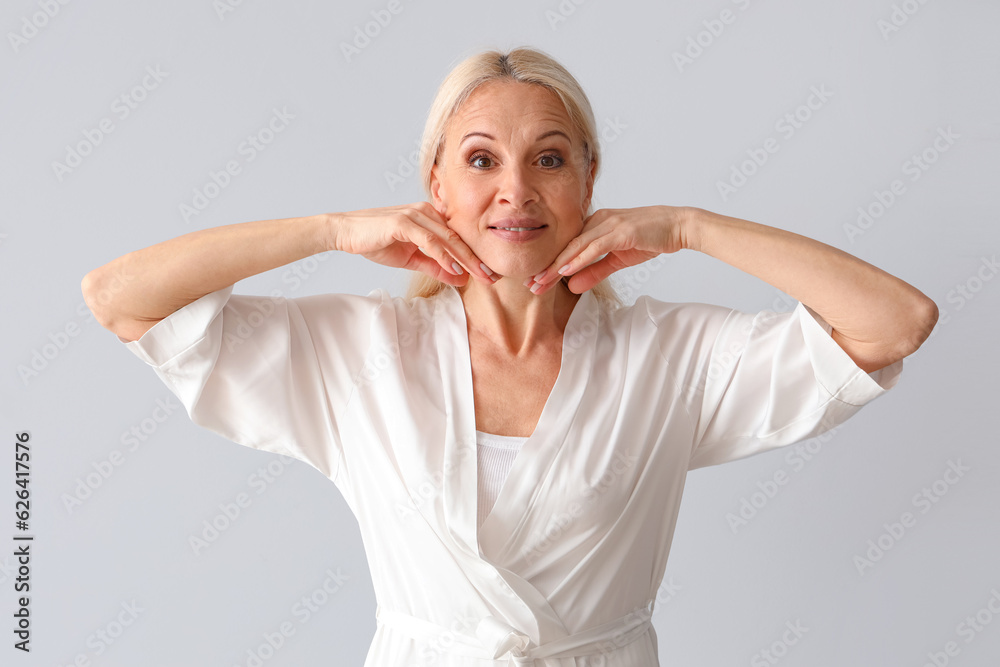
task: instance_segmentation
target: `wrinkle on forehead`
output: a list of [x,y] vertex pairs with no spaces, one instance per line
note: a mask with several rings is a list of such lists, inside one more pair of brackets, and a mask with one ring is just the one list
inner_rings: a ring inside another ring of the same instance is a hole
[[[490,82],[482,86],[471,95],[448,122],[446,136],[451,139],[457,147],[464,135],[472,131],[486,132],[509,144],[518,143],[530,144],[540,132],[537,125],[546,124],[543,130],[562,129],[570,138],[571,144],[576,147],[579,135],[558,95],[549,89],[536,84]],[[497,94],[497,89],[505,86],[528,86],[537,94],[516,96]]]

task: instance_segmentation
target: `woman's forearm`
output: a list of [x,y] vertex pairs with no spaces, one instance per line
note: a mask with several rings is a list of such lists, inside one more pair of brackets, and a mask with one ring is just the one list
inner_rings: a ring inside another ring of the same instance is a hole
[[832,337],[862,369],[869,372],[888,365],[914,352],[932,331],[938,314],[935,302],[909,284],[866,262],[834,247],[795,233],[691,207],[684,246],[710,255],[763,280],[813,309],[833,327]]
[[157,322],[184,306],[205,295],[231,285],[243,279],[328,250],[330,215],[238,223],[193,232],[126,254],[90,272],[84,277],[81,285],[85,301],[101,325],[115,333],[123,340],[136,340]]

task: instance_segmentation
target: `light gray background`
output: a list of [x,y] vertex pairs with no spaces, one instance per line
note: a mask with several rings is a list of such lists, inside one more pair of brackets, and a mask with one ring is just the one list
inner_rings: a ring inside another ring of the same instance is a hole
[[[350,61],[340,47],[389,3],[244,0],[223,15],[209,0],[162,3],[71,2],[47,20],[38,2],[11,0],[3,4],[0,261],[3,295],[2,434],[6,444],[0,483],[0,560],[1,664],[68,665],[81,656],[95,665],[245,665],[270,632],[289,621],[296,630],[265,666],[361,665],[374,630],[374,595],[356,522],[335,487],[314,469],[231,443],[193,425],[181,408],[158,424],[157,402],[172,398],[155,374],[82,310],[81,277],[119,255],[198,229],[240,222],[407,203],[424,199],[415,173],[393,189],[385,180],[413,152],[437,84],[458,60],[484,48],[532,44],[554,55],[580,79],[605,130],[603,172],[596,185],[596,206],[692,205],[802,233],[850,252],[917,286],[939,304],[942,318],[933,337],[906,362],[900,384],[837,431],[799,471],[781,450],[690,474],[655,622],[663,665],[750,665],[795,622],[809,630],[780,659],[782,665],[923,664],[953,640],[960,651],[948,664],[987,665],[1000,653],[1000,621],[986,605],[1000,606],[996,352],[1000,280],[987,265],[998,249],[998,5],[986,0],[897,2],[899,30],[883,33],[895,10],[892,1],[621,3],[608,0],[482,3],[400,1],[402,10]],[[777,289],[709,257],[682,251],[627,296],[722,304],[750,311],[792,308]],[[345,254],[327,253],[325,262],[300,262],[301,281],[286,267],[240,282],[236,293],[302,296],[331,291],[363,294],[380,285],[401,296],[409,275]],[[13,651],[13,433],[32,434],[32,654]],[[201,214],[186,223],[178,210],[231,158],[243,168]],[[242,492],[253,501],[210,547],[195,555],[188,540]],[[725,201],[716,185],[771,136],[781,148]],[[733,532],[726,518],[780,469],[790,478],[747,525]],[[861,575],[853,560],[908,510],[918,519],[879,561]],[[106,117],[115,129],[61,181],[52,167]],[[268,124],[275,107],[295,117],[251,163],[237,151],[242,141]],[[897,178],[906,191],[859,237],[844,231]],[[970,469],[924,514],[912,498],[942,477],[951,460]],[[774,123],[807,102],[814,85],[833,95],[789,138]],[[959,136],[915,182],[904,162],[932,147],[940,127]],[[111,103],[140,84],[148,66],[166,74],[125,119]],[[68,509],[65,500],[117,450],[123,460],[81,504]],[[297,601],[321,591],[329,570],[347,579],[307,620],[294,612]],[[109,646],[96,641],[98,629],[113,631],[122,606],[134,602],[142,611]],[[282,473],[259,495],[248,478],[270,464]],[[674,60],[691,38],[708,46],[683,69]],[[992,621],[970,637],[957,626],[975,614]],[[734,19],[715,37],[705,30],[725,9]],[[10,34],[31,34],[24,21],[45,24],[25,43],[13,44]],[[37,375],[21,375],[46,348],[50,357]],[[133,450],[121,438],[131,428],[147,431]]]

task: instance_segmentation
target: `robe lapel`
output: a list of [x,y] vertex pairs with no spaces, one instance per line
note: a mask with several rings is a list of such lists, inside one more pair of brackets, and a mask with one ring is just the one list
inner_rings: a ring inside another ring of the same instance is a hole
[[446,287],[436,305],[437,338],[446,412],[443,499],[447,534],[467,559],[465,565],[469,572],[496,582],[499,596],[484,592],[507,619],[540,643],[567,635],[567,629],[544,597],[530,582],[501,566],[502,556],[516,544],[518,528],[532,509],[539,483],[547,474],[565,440],[588,381],[595,353],[598,326],[599,306],[590,291],[585,292],[574,307],[564,332],[560,371],[534,431],[522,447],[492,511],[477,536],[478,475],[471,360],[465,311],[460,295],[454,288]]
[[[517,455],[495,503],[480,529],[479,542],[482,554],[502,562],[507,562],[510,552],[519,542],[519,531],[525,519],[534,507],[540,486],[549,474],[558,453],[564,446],[591,374],[596,345],[599,311],[596,300],[589,290],[582,294],[567,322],[563,337],[560,370],[534,430]],[[478,495],[473,483],[473,500]],[[467,369],[471,377],[471,360]],[[550,513],[554,508],[544,508]]]
[[445,410],[445,429],[443,482],[442,495],[446,530],[457,546],[470,556],[479,558],[479,551],[476,536],[477,506],[476,501],[477,467],[474,412],[471,373],[466,371],[466,360],[469,354],[464,309],[460,296],[454,288],[446,286],[436,300],[435,325]]

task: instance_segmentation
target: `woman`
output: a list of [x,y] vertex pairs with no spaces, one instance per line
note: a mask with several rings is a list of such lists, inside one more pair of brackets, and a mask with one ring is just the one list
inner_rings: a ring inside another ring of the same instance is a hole
[[[378,601],[378,626],[366,665],[658,665],[651,606],[664,572],[686,473],[813,437],[837,425],[897,383],[904,357],[916,350],[936,324],[936,304],[912,286],[842,251],[796,234],[691,207],[656,206],[591,212],[591,199],[600,159],[593,114],[583,90],[566,70],[540,51],[477,54],[458,65],[441,85],[425,127],[422,173],[430,202],[300,218],[243,223],[195,232],[123,256],[84,277],[83,291],[97,319],[154,369],[183,402],[193,421],[242,445],[296,456],[335,482],[359,521]],[[701,251],[758,277],[800,301],[793,312],[748,314],[708,304],[671,304],[643,296],[623,306],[606,279],[617,270],[684,249]],[[406,299],[377,289],[365,296],[330,294],[291,299],[232,295],[232,285],[242,279],[330,249],[361,255],[380,264],[418,271]]]

